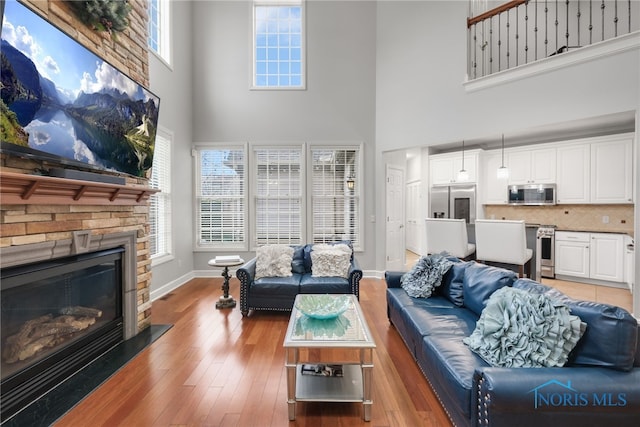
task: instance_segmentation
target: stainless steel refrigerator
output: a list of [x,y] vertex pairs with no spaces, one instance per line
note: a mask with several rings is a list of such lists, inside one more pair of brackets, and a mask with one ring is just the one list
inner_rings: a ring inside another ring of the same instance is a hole
[[433,218],[448,218],[465,219],[467,223],[475,223],[476,215],[476,185],[470,185],[432,186],[430,193],[430,205],[429,216]]

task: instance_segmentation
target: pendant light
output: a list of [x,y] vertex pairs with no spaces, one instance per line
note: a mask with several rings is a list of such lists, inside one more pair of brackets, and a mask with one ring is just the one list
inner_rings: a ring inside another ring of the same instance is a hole
[[504,164],[504,134],[502,134],[502,161],[501,165],[497,170],[497,178],[500,179],[508,179],[509,175],[509,171],[507,167]]
[[457,180],[460,181],[468,181],[469,177],[468,173],[465,169],[464,164],[464,139],[462,142],[462,167],[458,174]]

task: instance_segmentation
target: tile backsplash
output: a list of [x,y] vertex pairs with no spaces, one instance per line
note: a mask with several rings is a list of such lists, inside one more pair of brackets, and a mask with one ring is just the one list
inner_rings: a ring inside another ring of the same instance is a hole
[[485,218],[492,219],[523,220],[528,223],[556,225],[559,230],[566,230],[600,232],[613,232],[633,235],[634,225],[634,205],[609,205],[578,204],[574,205],[532,206],[484,205]]

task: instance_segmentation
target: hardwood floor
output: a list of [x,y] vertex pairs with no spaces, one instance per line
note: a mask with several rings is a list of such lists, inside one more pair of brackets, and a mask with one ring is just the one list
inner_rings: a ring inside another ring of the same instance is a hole
[[[193,280],[154,303],[152,307],[152,321],[156,324],[171,323],[175,326],[146,349],[56,423],[56,426],[269,426],[417,426],[437,427],[451,425],[443,410],[395,329],[389,324],[386,314],[385,281],[376,279],[362,279],[360,302],[377,346],[374,355],[372,422],[363,422],[361,404],[298,403],[296,421],[288,422],[283,342],[289,314],[260,312],[243,319],[238,309],[216,310],[215,303],[220,294],[221,278]],[[238,280],[231,280],[231,295],[238,300]]]

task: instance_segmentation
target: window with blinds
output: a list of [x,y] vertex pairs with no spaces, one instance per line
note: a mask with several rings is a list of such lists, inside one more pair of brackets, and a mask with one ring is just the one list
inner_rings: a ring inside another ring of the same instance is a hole
[[311,180],[312,190],[312,212],[313,224],[312,235],[313,243],[324,243],[350,239],[355,249],[361,249],[360,228],[360,159],[360,150],[356,148],[311,148],[312,168]]
[[171,147],[173,136],[169,133],[159,129],[156,135],[154,154],[150,184],[152,188],[161,190],[150,197],[149,221],[150,225],[150,251],[152,260],[165,256],[171,255],[172,251],[171,210]]
[[197,150],[197,167],[199,178],[197,185],[197,203],[198,207],[197,220],[198,246],[204,248],[246,248],[246,180],[246,150],[242,147],[223,147],[221,148],[206,148]]
[[290,148],[258,148],[254,149],[255,167],[255,247],[267,244],[301,244],[303,233],[302,215],[303,211],[303,191],[304,179],[302,146]]

